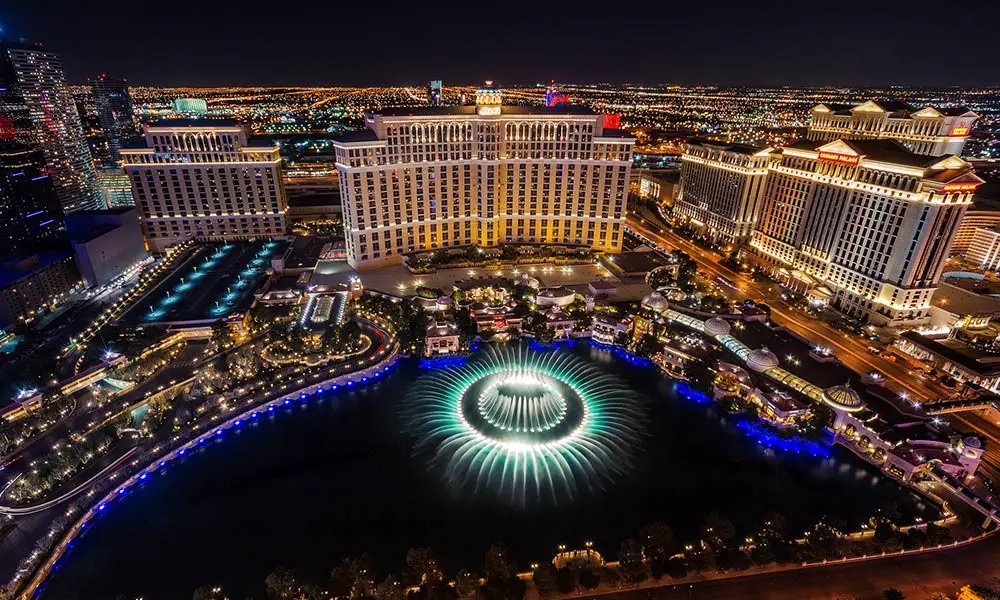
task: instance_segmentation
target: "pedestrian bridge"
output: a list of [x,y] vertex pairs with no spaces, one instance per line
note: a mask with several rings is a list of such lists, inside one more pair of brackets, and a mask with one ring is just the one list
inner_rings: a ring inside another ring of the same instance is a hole
[[973,398],[969,399],[947,400],[931,404],[927,404],[923,407],[928,414],[935,415],[981,410],[992,408],[1000,411],[1000,404],[996,398]]

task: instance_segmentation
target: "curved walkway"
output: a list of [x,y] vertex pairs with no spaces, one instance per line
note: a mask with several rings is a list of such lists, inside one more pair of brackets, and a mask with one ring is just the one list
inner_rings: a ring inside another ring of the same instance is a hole
[[[20,507],[16,507],[0,505],[0,514],[15,516],[21,516],[39,513],[54,507],[68,500],[82,492],[93,483],[120,466],[135,454],[137,448],[133,447],[115,461],[84,482],[58,497],[38,504]],[[0,493],[1,498],[16,478]]]
[[[315,395],[336,390],[341,386],[352,387],[374,382],[390,371],[398,359],[399,344],[394,334],[388,334],[389,324],[376,322],[374,318],[363,318],[380,341],[371,357],[376,363],[352,372],[337,374],[327,379],[284,393],[268,401],[259,403],[217,425],[209,425],[206,430],[166,453],[154,452],[147,463],[107,493],[87,510],[79,518],[52,549],[44,563],[34,571],[34,575],[16,597],[22,600],[28,600],[34,596],[55,565],[64,555],[69,546],[84,529],[118,499],[128,494],[132,489],[141,485],[153,474],[166,467],[173,461],[213,440],[220,439],[230,430],[238,429],[246,423],[256,421],[263,415],[270,414],[283,407],[289,407],[296,401],[306,401]],[[358,360],[352,366],[359,366],[364,360]]]

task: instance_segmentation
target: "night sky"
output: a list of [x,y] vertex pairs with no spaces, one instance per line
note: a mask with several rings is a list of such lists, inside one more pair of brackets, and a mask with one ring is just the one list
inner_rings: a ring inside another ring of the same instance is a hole
[[983,86],[1000,84],[1000,1],[957,2],[948,0],[760,1],[664,0],[660,2],[470,1],[459,3],[423,0],[409,2],[208,0],[1,0],[0,23],[7,37],[38,39],[64,55],[69,77],[76,83],[105,71],[139,85],[304,85],[413,84],[441,78],[448,84],[474,84],[490,77],[505,85],[550,81],[754,85],[940,85]]

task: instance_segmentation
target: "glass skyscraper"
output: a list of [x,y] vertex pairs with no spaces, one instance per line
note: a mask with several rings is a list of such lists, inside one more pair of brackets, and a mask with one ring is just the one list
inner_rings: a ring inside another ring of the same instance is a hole
[[81,121],[66,81],[61,57],[39,46],[22,43],[14,44],[0,40],[0,86],[3,90],[0,100],[0,129],[6,139],[18,141],[43,151],[58,199],[65,213],[102,208],[103,203],[97,189],[94,163],[82,129]]
[[126,82],[114,79],[104,74],[91,82],[96,111],[101,126],[107,139],[112,160],[116,162],[120,160],[120,150],[128,142],[140,136],[133,117],[133,106]]

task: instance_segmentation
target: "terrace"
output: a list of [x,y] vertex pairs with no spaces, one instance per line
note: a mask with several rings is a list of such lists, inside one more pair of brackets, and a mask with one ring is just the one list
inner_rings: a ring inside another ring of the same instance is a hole
[[208,246],[197,249],[194,255],[148,294],[125,315],[124,321],[131,324],[194,324],[207,322],[246,312],[253,300],[253,292],[267,275],[272,257],[281,255],[287,247],[287,242],[275,240],[263,240],[250,242],[233,242]]

